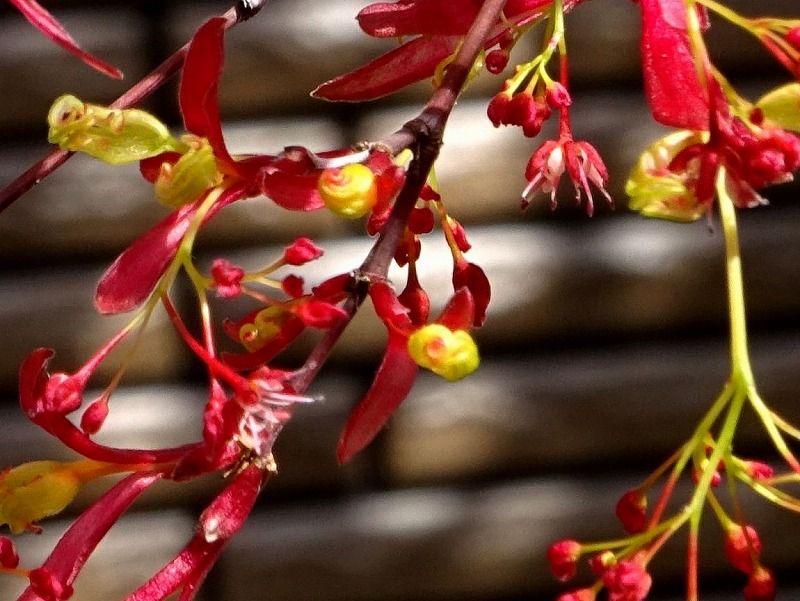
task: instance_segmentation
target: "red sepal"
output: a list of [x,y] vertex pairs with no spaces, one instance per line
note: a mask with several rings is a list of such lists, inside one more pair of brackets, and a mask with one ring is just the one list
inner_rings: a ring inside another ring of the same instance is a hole
[[258,184],[260,191],[278,205],[288,210],[301,211],[315,211],[325,205],[318,191],[319,172],[300,174],[285,173],[281,171],[275,171],[270,173],[263,172],[259,175]]
[[337,459],[340,464],[345,464],[373,440],[392,414],[407,396],[414,382],[418,367],[408,354],[406,336],[390,330],[387,348],[374,380],[369,390],[352,411],[340,436],[337,448]]
[[322,84],[312,92],[312,96],[332,101],[348,101],[352,102],[375,99],[392,93],[406,86],[433,75],[436,67],[440,62],[455,51],[459,40],[458,36],[427,36],[414,39],[378,57],[365,65]]
[[409,309],[401,303],[394,291],[390,285],[382,282],[377,282],[370,287],[369,293],[377,316],[391,329],[395,329],[402,332],[408,332],[412,328],[412,324],[409,314]]
[[389,3],[374,3],[362,9],[357,16],[358,23],[364,32],[373,37],[390,38],[419,34],[432,35],[461,35],[466,33],[482,5],[482,0],[463,0],[457,3],[450,0],[410,0],[412,1]]
[[179,98],[180,109],[186,129],[193,134],[208,138],[215,156],[236,172],[235,163],[227,151],[222,134],[218,100],[218,84],[222,71],[224,56],[224,33],[227,21],[221,17],[216,17],[209,20],[200,27],[194,36],[188,49],[180,83]]
[[34,0],[9,0],[31,24],[52,41],[78,58],[87,65],[104,74],[115,79],[123,79],[123,73],[116,67],[81,49],[76,41],[50,13]]
[[[66,587],[71,586],[87,559],[110,528],[136,499],[143,492],[162,477],[160,473],[133,473],[119,482],[107,492],[79,517],[72,524],[60,539],[51,553],[41,567],[54,579]],[[18,601],[45,601],[29,586],[18,599]]]
[[481,326],[485,320],[486,312],[491,296],[491,288],[489,280],[482,269],[473,263],[461,260],[456,263],[453,273],[453,285],[455,290],[465,287],[469,289],[473,298],[475,309],[473,325],[477,327]]
[[[94,301],[99,313],[112,314],[127,312],[135,308],[147,299],[171,261],[174,257],[191,221],[204,198],[179,208],[141,236],[119,256],[103,275],[97,287]],[[204,223],[213,217],[220,210],[229,204],[244,197],[244,189],[240,186],[233,186],[224,192],[204,217]]]
[[215,562],[225,544],[241,527],[251,511],[260,490],[269,474],[252,465],[240,472],[209,506],[200,517],[199,532],[192,538],[183,550],[141,587],[128,596],[124,601],[156,601],[168,598],[177,591],[184,591],[179,599],[190,599]]
[[475,315],[476,307],[474,297],[468,288],[463,287],[458,289],[448,302],[436,322],[445,326],[452,331],[461,330],[467,330],[471,328],[475,320]]
[[655,120],[665,125],[695,130],[707,130],[709,126],[709,108],[708,93],[700,84],[697,77],[687,29],[686,3],[682,0],[641,0],[642,22],[641,45],[645,90]]

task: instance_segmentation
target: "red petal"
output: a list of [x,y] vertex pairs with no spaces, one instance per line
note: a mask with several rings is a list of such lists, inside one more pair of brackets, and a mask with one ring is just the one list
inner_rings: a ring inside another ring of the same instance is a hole
[[262,173],[259,182],[260,191],[278,205],[288,210],[301,211],[309,211],[316,210],[322,207],[324,203],[318,191],[319,173],[296,175],[276,171],[272,173]]
[[406,86],[433,75],[436,67],[441,61],[454,52],[459,40],[458,36],[427,36],[417,38],[404,44],[397,48],[382,55],[365,65],[322,84],[312,92],[312,96],[333,101],[359,101],[375,99],[392,93]]
[[708,93],[698,82],[686,24],[686,5],[684,0],[641,0],[642,20],[642,31],[641,46],[646,94],[655,120],[665,125],[696,130],[707,130],[709,121]]
[[417,0],[412,2],[378,3],[367,6],[358,14],[357,19],[362,30],[374,37],[396,37],[419,34],[430,35],[462,35],[467,32],[482,4],[482,0],[464,0],[457,2],[450,0]]
[[[74,521],[58,542],[48,558],[42,566],[60,582],[69,585],[74,581],[87,559],[110,528],[142,492],[162,477],[160,473],[134,473],[119,482]],[[44,601],[29,586],[18,599],[18,601]]]
[[340,464],[348,462],[369,443],[373,440],[392,414],[407,396],[414,382],[418,368],[407,352],[407,342],[404,336],[390,332],[387,348],[375,378],[369,390],[352,411],[340,437],[337,448],[337,458]]
[[[103,275],[97,287],[94,302],[99,312],[105,314],[114,314],[130,311],[147,299],[171,261],[174,257],[196,211],[202,202],[204,198],[176,210],[141,236],[119,256]],[[221,209],[244,196],[244,189],[238,185],[225,191],[209,210],[204,219],[204,223],[213,217]]]
[[116,67],[104,61],[81,49],[76,41],[51,14],[34,0],[9,0],[30,23],[51,40],[96,70],[110,77],[117,79],[123,79],[123,73]]
[[220,16],[209,20],[197,31],[189,46],[181,79],[179,94],[180,107],[186,129],[196,135],[208,138],[216,157],[231,165],[236,165],[227,150],[222,136],[218,100],[218,84],[222,71],[224,55],[224,32],[228,21]]

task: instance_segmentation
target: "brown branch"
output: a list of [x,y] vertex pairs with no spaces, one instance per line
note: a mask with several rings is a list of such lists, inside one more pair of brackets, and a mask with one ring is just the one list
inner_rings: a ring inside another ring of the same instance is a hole
[[[61,166],[72,156],[72,152],[56,148],[31,166],[0,191],[0,214],[34,186]],[[139,103],[164,84],[182,68],[189,45],[188,42],[132,87],[110,104],[112,108],[127,108]],[[265,6],[268,0],[240,0],[235,6],[227,10],[223,15],[229,28],[254,16]]]

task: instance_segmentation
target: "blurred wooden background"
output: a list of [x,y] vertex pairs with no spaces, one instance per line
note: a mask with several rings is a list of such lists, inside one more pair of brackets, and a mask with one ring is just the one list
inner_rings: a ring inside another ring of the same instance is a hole
[[[722,239],[718,228],[647,221],[626,211],[621,188],[636,155],[662,131],[650,122],[640,89],[637,8],[625,0],[595,0],[568,17],[568,40],[573,66],[576,134],[597,144],[611,169],[616,211],[603,210],[591,221],[567,199],[554,214],[540,201],[524,216],[517,211],[525,161],[539,142],[524,139],[518,130],[494,130],[485,116],[486,101],[503,79],[486,75],[465,95],[454,114],[438,169],[445,203],[468,227],[474,248],[468,255],[487,269],[495,297],[487,324],[478,334],[485,361],[479,373],[453,386],[424,375],[385,433],[352,466],[337,468],[332,453],[345,415],[369,382],[383,343],[383,329],[363,311],[315,389],[326,401],[302,409],[281,438],[277,455],[281,470],[263,494],[253,518],[228,549],[201,594],[202,601],[506,601],[553,598],[558,589],[547,572],[543,551],[555,538],[611,538],[621,533],[612,515],[616,498],[681,444],[727,377]],[[164,214],[135,168],[114,168],[79,156],[0,216],[0,393],[0,465],[68,454],[24,419],[16,407],[16,370],[22,358],[37,345],[57,348],[56,368],[72,370],[125,321],[96,316],[90,303],[95,280],[118,252]],[[275,152],[292,143],[323,151],[385,134],[415,114],[428,89],[426,83],[386,101],[359,106],[326,104],[309,99],[308,90],[391,46],[363,36],[353,20],[362,0],[274,0],[259,16],[230,33],[221,92],[227,143],[234,152]],[[125,69],[124,84],[96,75],[38,35],[5,4],[0,11],[0,184],[8,181],[46,150],[45,116],[51,100],[65,91],[96,102],[109,101],[180,45],[206,17],[224,10],[225,2],[46,2],[85,47]],[[800,419],[800,289],[798,185],[770,189],[771,207],[740,214],[755,369],[764,397],[790,418]],[[155,321],[136,362],[115,400],[102,439],[119,445],[158,446],[197,439],[203,376],[162,318]],[[110,534],[77,583],[76,601],[111,601],[121,598],[171,557],[191,535],[195,517],[221,482],[211,479],[188,486],[166,484],[147,496]],[[358,264],[370,245],[358,223],[284,212],[259,198],[228,209],[201,238],[205,259],[223,255],[253,267],[270,260],[296,235],[311,235],[326,249],[326,257],[305,272],[310,281]],[[779,600],[800,599],[799,519],[747,498],[750,518],[761,529],[765,559],[784,583]],[[756,94],[784,77],[755,42],[722,24],[710,36],[713,53],[733,81]],[[739,600],[744,580],[725,564],[717,545],[718,529],[712,526],[702,547],[704,600]],[[653,564],[655,600],[680,599],[683,547],[668,547]],[[422,278],[441,303],[446,293],[447,259],[432,241],[424,250]],[[67,521],[45,522],[45,534],[20,540],[24,563],[32,565],[47,552]],[[761,430],[753,420],[744,425],[737,451],[771,456]],[[173,85],[146,104],[180,131]],[[738,9],[796,16],[796,0],[751,4],[737,0]],[[2,580],[0,599],[12,599],[19,586]]]

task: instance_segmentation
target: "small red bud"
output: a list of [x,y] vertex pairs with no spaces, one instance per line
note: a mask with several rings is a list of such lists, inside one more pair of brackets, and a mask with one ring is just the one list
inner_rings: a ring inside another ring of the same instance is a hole
[[211,275],[214,280],[218,298],[234,298],[241,293],[241,281],[245,274],[244,270],[238,266],[224,259],[216,259],[213,263],[211,269]]
[[794,48],[800,52],[800,26],[795,26],[787,32],[786,38],[787,42]]
[[752,478],[756,480],[764,480],[772,478],[774,474],[774,471],[772,467],[765,463],[757,461],[746,461],[744,465],[745,472]]
[[556,82],[547,88],[546,94],[545,98],[548,106],[554,110],[562,110],[572,105],[571,95],[565,86],[558,82]]
[[571,540],[563,540],[552,544],[548,549],[547,556],[551,571],[556,579],[564,583],[574,577],[577,571],[577,562],[581,554],[581,545],[577,541]]
[[608,591],[608,601],[643,601],[647,596],[652,584],[652,578],[643,565],[637,560],[622,560],[610,568],[603,575],[602,580]]
[[743,592],[745,601],[774,601],[776,594],[776,585],[774,576],[770,570],[762,566],[758,566],[750,576]]
[[590,587],[564,593],[558,597],[556,601],[596,601],[596,593]]
[[13,542],[10,538],[3,536],[0,539],[0,566],[7,569],[15,569],[19,564],[19,558]]
[[290,274],[283,279],[281,283],[281,287],[286,294],[294,298],[302,297],[304,293],[304,281],[302,277],[292,274]]
[[286,264],[290,265],[299,266],[318,258],[323,255],[323,250],[314,244],[313,241],[306,237],[299,237],[289,246],[285,248],[283,259]]
[[506,50],[496,49],[487,54],[485,60],[485,64],[488,71],[493,74],[498,74],[506,68],[510,56]]
[[417,234],[424,234],[432,231],[434,224],[434,217],[432,211],[427,207],[419,207],[413,209],[409,217],[408,226],[412,233]]
[[754,569],[754,563],[756,563],[762,549],[762,545],[757,532],[752,526],[748,525],[744,527],[738,524],[734,524],[725,534],[725,553],[728,560],[733,567],[746,574],[752,574]]
[[626,532],[633,534],[643,532],[647,524],[647,498],[639,489],[632,489],[623,494],[617,503],[615,509],[616,515]]
[[82,430],[88,435],[92,435],[98,432],[102,426],[109,412],[108,400],[104,395],[90,404],[84,412],[81,417],[80,425]]
[[606,550],[591,557],[589,561],[589,565],[593,573],[601,577],[608,569],[616,563],[616,557],[613,552]]
[[507,124],[509,121],[509,117],[511,101],[511,96],[503,92],[500,92],[493,97],[490,101],[487,108],[487,116],[495,127],[498,127],[502,124]]
[[467,238],[465,229],[461,223],[454,219],[448,217],[448,223],[451,228],[456,245],[461,252],[466,252],[471,249],[471,245]]

